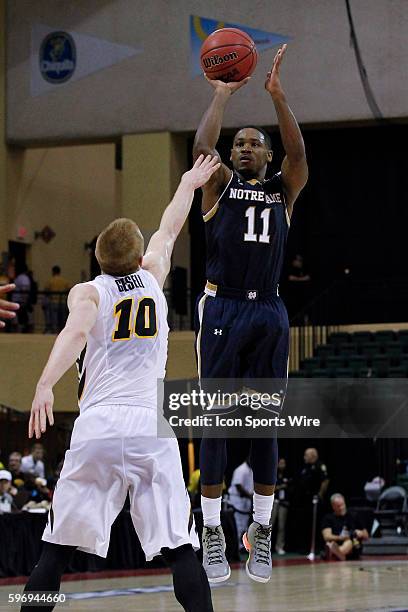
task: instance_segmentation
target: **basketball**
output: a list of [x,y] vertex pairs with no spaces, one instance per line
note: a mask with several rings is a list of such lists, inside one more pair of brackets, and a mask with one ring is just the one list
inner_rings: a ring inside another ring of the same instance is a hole
[[252,74],[256,66],[258,57],[256,47],[254,42],[250,36],[241,30],[234,28],[223,28],[215,31],[209,35],[202,45],[200,53],[201,65],[207,77],[213,80],[221,80],[225,82],[240,81]]

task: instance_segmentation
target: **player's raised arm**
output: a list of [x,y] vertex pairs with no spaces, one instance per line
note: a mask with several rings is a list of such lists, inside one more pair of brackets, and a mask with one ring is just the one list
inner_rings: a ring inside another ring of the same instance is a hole
[[[249,81],[249,78],[236,82],[225,83],[218,80],[212,80],[207,77],[205,77],[210,84],[214,89],[213,97],[209,107],[202,118],[196,133],[193,148],[193,156],[196,160],[200,154],[216,156],[221,160],[216,150],[216,145],[220,135],[225,107],[231,95]],[[222,162],[219,169],[203,188],[203,212],[206,212],[212,208],[228,181],[231,175],[231,170]]]
[[45,432],[47,416],[50,425],[53,425],[53,387],[75,362],[86,344],[88,335],[95,323],[97,316],[99,301],[99,295],[96,288],[83,283],[72,288],[68,297],[69,315],[65,327],[57,337],[47,363],[38,382],[34,399],[32,405],[28,431],[30,439],[35,433],[36,438],[40,438],[41,434]]
[[280,82],[280,68],[283,57],[286,51],[287,45],[283,45],[278,51],[275,57],[271,71],[267,73],[267,78],[265,82],[265,88],[271,95],[276,111],[282,140],[286,155],[282,164],[282,178],[287,198],[288,212],[291,215],[294,203],[300,192],[306,183],[308,176],[308,169],[303,138],[296,119],[287,102],[286,97]]
[[[0,299],[0,318],[10,319],[14,318],[16,315],[15,311],[19,309],[19,304],[6,300]],[[0,295],[4,295],[14,290],[15,288],[15,284],[8,284],[0,287]],[[4,327],[5,323],[0,320],[0,328]]]
[[172,200],[165,210],[162,217],[158,231],[154,233],[149,242],[142,264],[142,268],[146,269],[153,274],[161,287],[163,287],[165,279],[170,270],[171,258],[175,241],[181,230],[187,218],[190,211],[195,189],[204,185],[219,168],[220,164],[216,157],[200,155],[191,170],[183,174],[180,183]]

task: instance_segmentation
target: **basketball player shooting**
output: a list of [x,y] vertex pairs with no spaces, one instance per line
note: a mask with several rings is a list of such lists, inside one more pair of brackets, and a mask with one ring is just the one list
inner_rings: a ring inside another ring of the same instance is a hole
[[[107,555],[111,526],[129,494],[132,521],[148,561],[161,553],[172,570],[176,598],[186,611],[208,612],[213,610],[207,577],[193,550],[199,544],[183,477],[178,445],[175,438],[157,439],[157,381],[164,378],[168,338],[167,307],[162,288],[169,270],[174,243],[185,222],[191,207],[195,189],[203,185],[220,167],[216,158],[199,156],[192,169],[184,174],[173,199],[164,212],[158,231],[152,236],[144,256],[143,237],[137,225],[129,219],[116,219],[98,237],[95,253],[103,273],[93,281],[76,285],[68,296],[69,316],[65,327],[56,340],[48,361],[37,385],[29,422],[29,436],[39,438],[53,422],[53,387],[78,358],[80,415],[75,422],[70,445],[55,491],[47,525],[43,535],[44,544],[41,556],[29,579],[24,591],[59,591],[62,574],[76,548],[103,557]],[[52,611],[53,605],[39,608]]]
[[[280,79],[280,69],[286,50],[286,44],[276,54],[271,71],[266,75],[265,88],[272,98],[286,155],[279,173],[265,181],[268,163],[272,160],[271,142],[267,133],[255,127],[243,127],[234,136],[230,159],[233,171],[223,163],[203,187],[202,212],[205,224],[207,248],[207,283],[196,309],[196,347],[200,379],[286,379],[289,344],[289,325],[286,309],[278,293],[278,283],[281,274],[290,219],[295,201],[307,180],[308,172],[303,139],[297,122],[288,104]],[[246,570],[249,577],[258,582],[269,582],[272,570],[270,547],[271,533],[270,521],[277,473],[277,439],[252,439],[250,461],[254,474],[253,520],[243,539],[249,554]],[[226,463],[226,440],[202,438],[200,456],[203,521],[203,563],[210,582],[221,582],[229,578],[230,570],[225,554],[225,541],[220,519],[222,485]],[[219,137],[225,108],[231,96],[249,81],[227,82],[206,79],[214,89],[212,101],[201,121],[195,137],[194,155],[218,155],[215,148]]]

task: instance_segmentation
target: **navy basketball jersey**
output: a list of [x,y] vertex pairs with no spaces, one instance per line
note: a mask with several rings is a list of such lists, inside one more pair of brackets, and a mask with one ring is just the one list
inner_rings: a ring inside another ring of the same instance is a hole
[[261,182],[254,179],[245,181],[234,171],[230,180],[216,204],[203,217],[205,222],[207,250],[207,259],[206,272],[208,281],[213,284],[242,290],[256,289],[262,291],[269,291],[278,285],[283,265],[289,222],[282,182],[281,173],[275,174],[271,179]]

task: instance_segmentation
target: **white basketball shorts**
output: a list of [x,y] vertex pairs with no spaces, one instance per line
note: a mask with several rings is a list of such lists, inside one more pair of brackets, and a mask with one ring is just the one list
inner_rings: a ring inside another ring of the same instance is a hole
[[126,496],[129,491],[132,521],[148,561],[160,553],[161,548],[167,547],[172,549],[190,543],[196,550],[200,546],[183,477],[178,444],[175,438],[157,439],[156,434],[156,413],[146,408],[113,405],[91,407],[77,418],[73,431],[70,448],[66,453],[63,467],[55,490],[48,521],[42,540],[56,544],[76,546],[83,551],[106,557],[109,544],[111,526],[124,504]]

